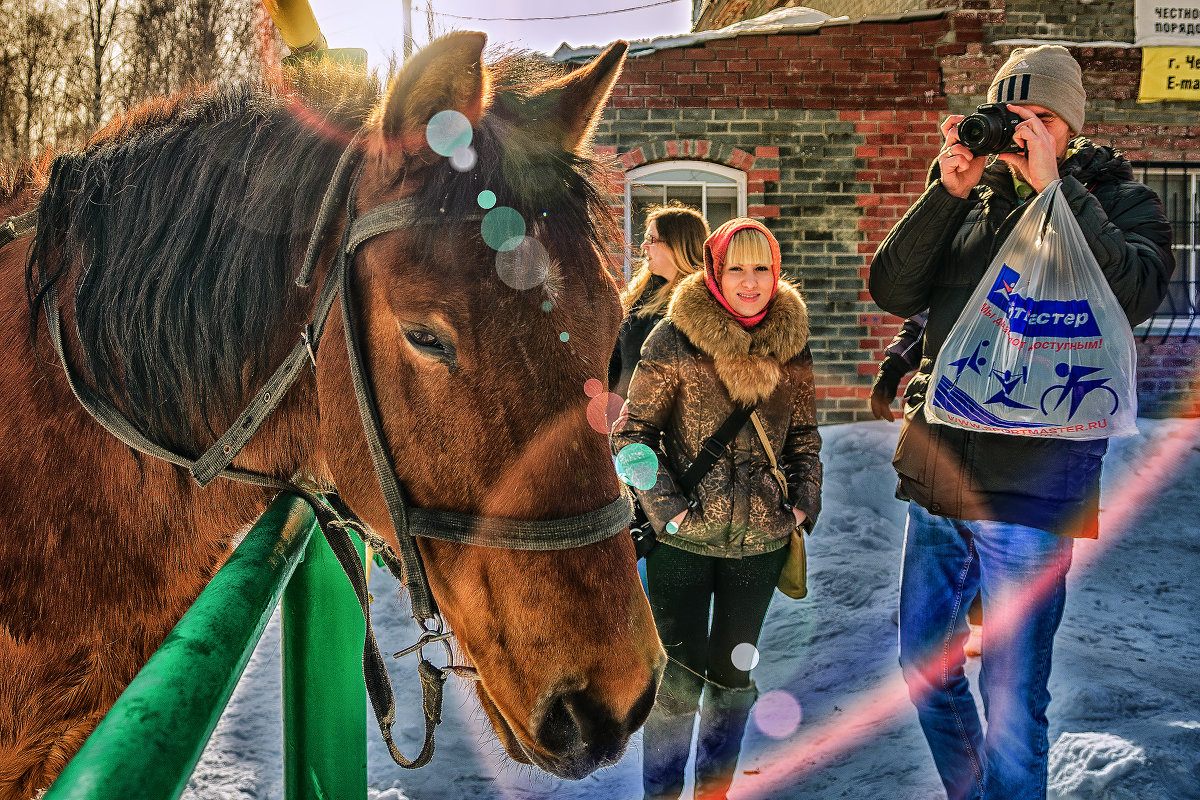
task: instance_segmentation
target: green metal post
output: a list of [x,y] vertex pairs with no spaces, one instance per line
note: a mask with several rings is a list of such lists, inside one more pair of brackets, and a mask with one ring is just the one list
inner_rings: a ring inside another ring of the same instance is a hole
[[[282,610],[283,634],[282,646],[284,713],[284,779],[286,800],[360,800],[367,796],[367,703],[362,660],[365,624],[356,596],[324,537],[314,535],[284,594]],[[364,558],[364,546],[357,540],[360,558]]]
[[310,537],[316,517],[305,501],[289,495],[277,498],[129,686],[45,795],[43,800],[112,800],[116,798],[148,798],[168,800],[181,796],[211,734]]

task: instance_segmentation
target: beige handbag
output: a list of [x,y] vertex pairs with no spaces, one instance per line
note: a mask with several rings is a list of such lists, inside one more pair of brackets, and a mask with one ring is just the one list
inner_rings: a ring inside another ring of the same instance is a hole
[[[791,532],[788,545],[789,553],[777,583],[777,588],[790,598],[801,599],[807,595],[807,585],[806,580],[807,566],[803,526],[796,526]],[[781,490],[783,498],[787,500],[788,494],[786,478],[777,464],[773,450],[758,415],[756,411],[749,417],[763,446],[770,464],[771,471]]]

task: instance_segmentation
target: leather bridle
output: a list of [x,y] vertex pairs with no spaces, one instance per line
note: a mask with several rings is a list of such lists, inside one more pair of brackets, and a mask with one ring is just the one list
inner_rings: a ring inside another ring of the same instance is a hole
[[[74,375],[64,351],[56,286],[51,282],[42,294],[51,340],[73,392],[80,403],[107,431],[133,449],[188,469],[201,487],[220,477],[299,494],[312,505],[319,525],[356,592],[366,623],[363,660],[365,681],[382,736],[395,762],[406,768],[422,767],[433,756],[433,731],[440,718],[442,688],[449,673],[472,677],[473,669],[457,666],[437,667],[423,657],[422,647],[441,641],[450,655],[447,631],[432,594],[415,538],[425,537],[471,545],[517,550],[567,550],[603,541],[627,528],[633,512],[628,489],[607,505],[579,515],[552,520],[515,520],[417,508],[408,502],[391,459],[373,389],[354,324],[354,307],[348,273],[358,247],[376,235],[444,220],[424,214],[414,199],[401,199],[355,215],[355,186],[360,170],[364,132],[360,131],[344,150],[323,199],[296,284],[303,288],[311,281],[325,238],[344,204],[346,220],[340,244],[317,295],[312,319],[294,348],[228,429],[200,458],[192,460],[151,441],[108,401]],[[347,508],[336,494],[321,492],[308,485],[229,467],[309,363],[315,368],[318,347],[332,303],[339,295],[352,380],[372,462],[400,548],[398,553]],[[363,566],[347,530],[355,530],[409,590],[412,615],[423,630],[416,644],[394,655],[418,652],[427,733],[420,753],[411,761],[397,750],[390,731],[395,719],[395,703],[388,675],[371,626],[368,595]],[[34,211],[0,225],[0,246],[33,229],[36,217]]]

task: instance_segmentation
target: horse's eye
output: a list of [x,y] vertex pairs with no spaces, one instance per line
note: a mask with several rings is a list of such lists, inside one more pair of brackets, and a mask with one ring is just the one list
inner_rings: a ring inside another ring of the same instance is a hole
[[430,351],[444,352],[445,350],[440,341],[434,334],[426,330],[418,329],[408,331],[405,335],[408,341],[418,348],[423,350]]
[[457,367],[456,349],[452,338],[446,339],[424,327],[413,326],[409,327],[402,325],[402,331],[406,341],[420,356],[443,364],[452,369]]

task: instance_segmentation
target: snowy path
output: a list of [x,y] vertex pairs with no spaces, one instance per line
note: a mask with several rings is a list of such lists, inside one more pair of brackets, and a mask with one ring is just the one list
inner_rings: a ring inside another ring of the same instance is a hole
[[[1200,573],[1200,420],[1138,420],[1142,436],[1112,442],[1105,469],[1104,516],[1100,541],[1077,544],[1064,622],[1058,635],[1051,684],[1051,797],[1060,800],[1200,800],[1200,593],[1195,586]],[[892,498],[894,475],[889,464],[899,425],[860,423],[824,428],[824,512],[809,545],[810,597],[798,602],[777,595],[768,617],[755,676],[764,695],[748,737],[733,800],[765,798],[925,800],[942,793],[900,677],[895,653],[897,590],[904,507]],[[639,738],[619,765],[577,782],[561,782],[515,766],[502,757],[472,695],[463,684],[451,682],[433,763],[413,773],[393,766],[374,730],[370,734],[370,795],[378,800],[458,800],[465,797],[517,800],[634,800],[641,797]],[[190,800],[281,799],[278,619],[271,623],[185,795]],[[386,651],[413,639],[407,615],[378,607],[396,591],[389,576],[373,572],[374,624]],[[394,673],[405,751],[415,751],[418,726],[415,676],[398,668]]]

